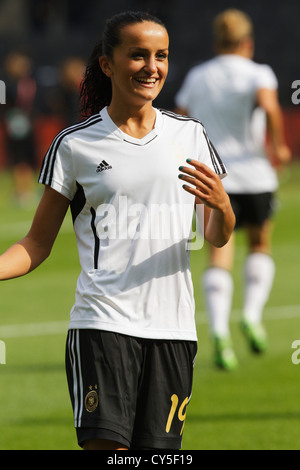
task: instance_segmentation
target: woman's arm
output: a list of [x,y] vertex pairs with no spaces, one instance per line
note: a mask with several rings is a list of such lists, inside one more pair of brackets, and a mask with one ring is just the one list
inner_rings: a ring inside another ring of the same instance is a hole
[[178,177],[194,186],[184,185],[184,189],[196,197],[195,204],[205,204],[204,225],[204,235],[206,240],[214,246],[221,247],[227,243],[233,231],[235,224],[235,217],[228,196],[218,175],[204,164],[194,160],[188,161],[195,168],[185,167],[180,167],[181,174]]
[[258,106],[264,109],[267,119],[267,126],[269,133],[272,146],[272,150],[279,163],[288,163],[291,159],[291,152],[286,142],[284,131],[284,127],[282,113],[278,98],[277,90],[266,89],[262,88],[257,91],[257,102]]
[[0,257],[0,280],[4,280],[19,277],[28,273],[33,270],[43,262],[49,255],[66,213],[70,202],[69,200],[48,186],[46,186],[42,197],[33,220],[32,226],[26,236],[6,250]]

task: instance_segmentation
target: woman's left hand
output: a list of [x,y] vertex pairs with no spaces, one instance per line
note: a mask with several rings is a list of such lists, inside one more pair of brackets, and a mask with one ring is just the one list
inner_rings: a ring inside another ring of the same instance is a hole
[[235,223],[235,217],[231,205],[229,197],[224,188],[219,176],[212,170],[204,164],[192,159],[187,159],[187,163],[191,164],[192,167],[183,166],[179,167],[180,173],[178,178],[190,184],[183,184],[184,189],[196,197],[195,202],[195,206],[203,203],[205,208],[204,223],[204,231],[205,239],[214,246],[221,247],[227,243],[233,231]]
[[184,189],[198,198],[199,202],[204,204],[212,209],[224,211],[229,203],[229,198],[218,175],[205,164],[192,159],[187,159],[187,162],[194,167],[182,166],[178,167],[180,171],[179,178],[192,185],[183,185]]

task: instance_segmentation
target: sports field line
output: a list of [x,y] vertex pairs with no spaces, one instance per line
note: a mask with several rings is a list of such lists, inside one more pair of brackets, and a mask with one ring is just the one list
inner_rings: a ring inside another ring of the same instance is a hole
[[[287,319],[300,318],[300,304],[297,305],[275,306],[265,308],[263,314],[263,320],[274,320]],[[238,322],[241,320],[242,312],[240,309],[236,309],[231,312],[230,319],[231,322]],[[196,321],[197,325],[207,323],[207,314],[204,312],[196,312]],[[1,334],[1,326],[0,328],[0,336]]]
[[39,336],[61,334],[67,332],[69,321],[58,321],[56,322],[52,322],[30,323],[24,324],[6,325],[0,326],[0,339],[11,338],[23,337],[30,336]]
[[[32,218],[31,220],[11,222],[9,223],[1,223],[0,240],[5,240],[16,237],[18,239],[25,236],[30,228],[32,223]],[[71,233],[73,230],[72,222],[68,215],[67,216],[60,230],[60,233]]]
[[[58,321],[54,322],[30,323],[25,324],[7,325],[0,326],[0,339],[33,336],[37,336],[61,334],[66,334],[68,327],[68,321]],[[279,306],[266,308],[264,312],[264,320],[270,320],[300,318],[300,303],[299,305]],[[196,312],[196,321],[197,325],[203,324],[207,323],[207,317],[205,312]],[[231,315],[231,322],[239,322],[241,318],[241,312],[237,310],[234,310]]]

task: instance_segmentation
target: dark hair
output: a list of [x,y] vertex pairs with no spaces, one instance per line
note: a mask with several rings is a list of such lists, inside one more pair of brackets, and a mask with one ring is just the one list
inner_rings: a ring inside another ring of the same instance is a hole
[[128,25],[145,21],[150,21],[165,27],[162,21],[148,12],[128,11],[116,15],[106,21],[101,41],[96,44],[88,61],[84,77],[81,85],[80,94],[80,112],[82,117],[85,118],[97,113],[104,107],[110,104],[112,95],[112,91],[110,78],[105,75],[101,69],[99,63],[99,59],[103,54],[112,59],[114,48],[120,44],[120,32],[122,28]]

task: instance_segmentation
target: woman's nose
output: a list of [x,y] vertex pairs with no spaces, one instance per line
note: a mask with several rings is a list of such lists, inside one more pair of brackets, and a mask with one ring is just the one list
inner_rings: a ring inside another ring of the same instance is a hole
[[148,71],[152,73],[157,71],[157,66],[155,58],[156,57],[149,57],[146,62],[145,67],[147,70]]

